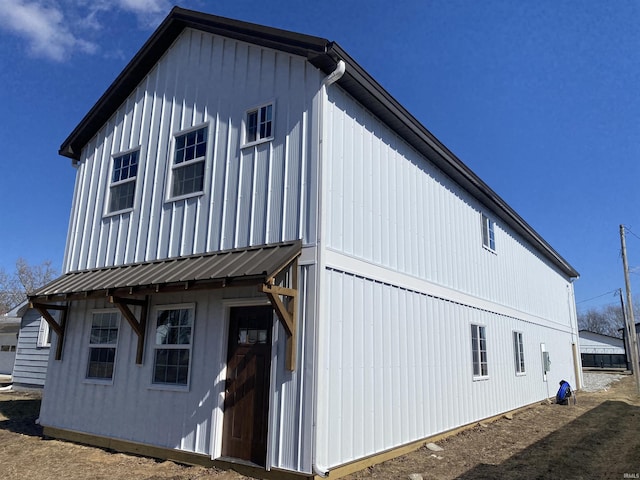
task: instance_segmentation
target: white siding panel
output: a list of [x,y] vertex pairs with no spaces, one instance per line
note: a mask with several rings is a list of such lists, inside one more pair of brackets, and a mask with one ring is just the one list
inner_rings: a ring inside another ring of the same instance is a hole
[[[112,117],[83,150],[79,164],[64,270],[69,271],[143,261],[297,239],[307,231],[303,224],[315,224],[315,213],[308,208],[314,201],[315,186],[308,184],[301,176],[309,173],[310,119],[315,118],[310,112],[322,75],[303,58],[202,32],[186,29]],[[175,133],[204,124],[208,125],[208,155],[205,167],[204,194],[177,201],[167,201]],[[140,147],[140,154],[133,211],[106,217],[112,157],[119,152]],[[274,141],[241,149],[241,131],[246,110],[266,102],[275,102]]]
[[[319,341],[326,358],[318,389],[318,464],[333,467],[531,403],[553,395],[561,377],[575,383],[571,352],[572,335],[569,328],[549,328],[524,319],[501,314],[454,302],[362,276],[328,268],[323,279],[327,287],[328,317]],[[489,376],[483,380],[473,380],[470,324],[486,326]],[[526,374],[516,375],[513,342],[513,331],[523,332]],[[540,343],[545,343],[553,361],[548,383],[543,382]]]
[[[562,325],[570,325],[570,316],[558,316],[557,305],[565,303],[568,279],[490,211],[421,156],[374,116],[339,88],[329,88],[328,123],[330,131],[327,169],[329,218],[326,231],[328,248],[406,274],[555,321]],[[496,253],[483,248],[481,234],[481,213],[487,213],[495,222]]]

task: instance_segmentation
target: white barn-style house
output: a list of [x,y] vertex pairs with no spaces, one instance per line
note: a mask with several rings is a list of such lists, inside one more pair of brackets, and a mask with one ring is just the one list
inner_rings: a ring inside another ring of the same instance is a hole
[[253,466],[265,475],[334,478],[440,433],[553,396],[561,378],[580,386],[580,365],[573,282],[578,273],[508,205],[423,126],[337,44],[320,38],[175,8],[63,143],[59,153],[70,158],[77,172],[64,264],[64,275],[31,296],[32,305],[50,322],[54,337],[40,419],[47,435],[184,461]]

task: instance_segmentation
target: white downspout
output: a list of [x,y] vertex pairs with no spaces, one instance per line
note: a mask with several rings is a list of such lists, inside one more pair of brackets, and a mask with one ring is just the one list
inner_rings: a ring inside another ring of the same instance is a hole
[[318,325],[322,315],[324,302],[322,298],[321,279],[324,273],[325,267],[323,244],[324,222],[325,218],[324,211],[326,182],[324,178],[324,160],[327,156],[326,151],[326,145],[324,141],[325,128],[324,121],[324,114],[325,106],[328,102],[327,88],[341,78],[345,74],[346,66],[344,60],[339,60],[334,70],[321,81],[321,97],[319,109],[319,126],[318,173],[318,204],[316,241],[317,263],[318,272],[316,286],[316,297],[315,320],[316,327],[315,336],[314,369],[314,386],[313,426],[312,472],[319,477],[328,477],[329,469],[318,464],[316,460],[318,440],[317,417],[317,402],[319,359]]

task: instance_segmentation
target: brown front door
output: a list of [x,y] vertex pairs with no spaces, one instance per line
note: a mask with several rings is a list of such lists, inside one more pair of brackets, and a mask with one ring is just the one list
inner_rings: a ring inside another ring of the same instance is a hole
[[265,466],[266,454],[271,356],[271,339],[273,311],[271,306],[251,306],[249,307],[232,307],[230,313],[226,390],[224,409],[224,417],[222,455],[250,461],[261,466]]

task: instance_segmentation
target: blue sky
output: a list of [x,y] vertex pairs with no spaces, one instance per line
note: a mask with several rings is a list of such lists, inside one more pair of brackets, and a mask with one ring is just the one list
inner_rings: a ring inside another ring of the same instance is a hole
[[[324,37],[337,42],[433,133],[486,182],[582,274],[575,288],[579,310],[616,302],[611,292],[623,286],[618,228],[621,223],[631,228],[627,240],[631,269],[640,267],[640,190],[640,3],[633,1],[481,1],[461,0],[335,1],[275,0],[268,2],[243,0],[213,1],[188,0],[179,6],[219,15]],[[50,259],[59,271],[62,262],[75,175],[70,160],[57,155],[59,146],[166,15],[173,4],[164,0],[0,0],[0,104],[2,109],[0,139],[2,153],[0,222],[0,267],[11,272],[18,256],[34,264]],[[640,293],[640,275],[631,274],[631,281]]]

